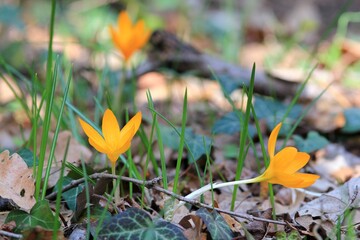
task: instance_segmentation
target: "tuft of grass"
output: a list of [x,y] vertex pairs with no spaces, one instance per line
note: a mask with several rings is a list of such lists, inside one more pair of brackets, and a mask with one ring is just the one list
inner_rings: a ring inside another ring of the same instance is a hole
[[51,12],[49,38],[48,52],[46,68],[46,92],[45,90],[46,98],[46,106],[45,113],[43,130],[41,140],[40,150],[39,163],[38,170],[36,176],[35,195],[35,199],[38,201],[44,199],[45,193],[40,200],[40,194],[42,175],[45,158],[46,149],[48,140],[48,133],[50,129],[51,112],[54,100],[55,95],[56,79],[56,71],[52,72],[53,59],[53,55],[52,48],[54,32],[55,14],[56,4],[56,0],[52,0],[51,5]]

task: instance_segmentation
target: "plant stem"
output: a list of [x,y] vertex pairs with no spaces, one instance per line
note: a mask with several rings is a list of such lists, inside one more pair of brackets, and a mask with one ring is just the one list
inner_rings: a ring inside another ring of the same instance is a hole
[[[120,197],[120,189],[118,185],[117,187],[117,180],[115,179],[113,179],[113,186],[115,189],[114,197],[115,201],[115,205],[119,204],[121,200]],[[113,176],[114,175],[116,175],[116,162],[111,162],[111,167]]]
[[224,187],[229,186],[234,186],[242,184],[253,183],[263,181],[265,180],[260,177],[262,177],[261,175],[259,176],[254,178],[242,180],[228,182],[220,183],[211,183],[206,185],[199,189],[198,189],[190,194],[189,194],[184,198],[190,199],[194,199],[211,189],[215,189]]

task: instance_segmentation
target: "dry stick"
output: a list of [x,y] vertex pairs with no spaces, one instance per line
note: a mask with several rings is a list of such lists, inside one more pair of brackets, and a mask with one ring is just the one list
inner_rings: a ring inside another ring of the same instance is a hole
[[[137,185],[141,185],[150,188],[160,181],[163,178],[159,177],[155,178],[151,180],[145,181],[127,177],[123,176],[120,176],[121,181],[131,182]],[[119,178],[119,176],[111,174],[107,173],[94,173],[94,174],[87,176],[92,179],[106,178],[115,179]],[[74,180],[70,183],[62,188],[61,192],[64,192],[73,188],[79,185],[85,181],[84,177],[79,179],[75,180]],[[57,192],[57,191],[54,192],[46,196],[46,199],[50,200],[54,198],[56,196]]]
[[[206,208],[211,210],[215,210],[219,212],[251,221],[258,221],[276,224],[279,225],[289,225],[285,222],[268,219],[257,217],[252,216],[248,214],[237,213],[230,211],[225,210],[218,208],[214,208],[213,206],[206,204],[198,202],[200,201],[189,199],[174,193],[159,186],[154,186],[163,178],[159,177],[146,181],[144,181],[132,178],[121,176],[120,179],[127,182],[131,182],[137,185],[141,185],[154,190],[158,191],[175,198],[179,200],[190,204],[194,206]],[[108,178],[115,179],[119,178],[119,176],[106,173],[96,173],[88,176],[90,178],[94,179],[103,178]],[[84,182],[84,178],[80,178],[82,179],[74,180],[69,184],[63,187],[62,192],[64,192],[70,189],[75,187]],[[53,192],[46,197],[47,199],[51,199],[55,197],[58,192]]]
[[11,232],[3,231],[5,230],[0,230],[0,235],[9,237],[14,238],[20,239],[24,237],[20,234],[16,234]]
[[171,196],[179,200],[190,204],[194,206],[206,208],[210,210],[215,210],[222,213],[241,218],[251,221],[258,221],[276,224],[279,225],[289,225],[285,222],[268,219],[253,216],[248,214],[236,213],[231,211],[225,210],[218,208],[216,208],[210,205],[202,203],[196,200],[189,199],[185,197],[175,194],[172,192],[162,188],[158,186],[154,186],[151,188]]

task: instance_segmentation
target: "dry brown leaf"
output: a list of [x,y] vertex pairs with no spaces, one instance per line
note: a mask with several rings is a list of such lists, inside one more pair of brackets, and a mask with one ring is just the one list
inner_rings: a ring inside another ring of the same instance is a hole
[[330,220],[334,223],[342,216],[347,209],[354,209],[359,211],[360,205],[359,189],[360,183],[360,178],[353,178],[347,182],[343,185],[332,191],[326,194],[324,194],[320,197],[314,200],[309,202],[302,206],[298,212],[298,216],[310,215],[313,217],[321,217]]
[[[53,187],[57,182],[60,176],[61,165],[64,155],[66,148],[67,141],[70,139],[67,157],[66,161],[75,165],[76,166],[80,166],[82,158],[87,164],[89,162],[91,155],[91,151],[86,147],[82,145],[73,138],[70,131],[64,131],[59,133],[55,150],[53,163],[51,169],[51,173],[49,178],[48,187]],[[44,166],[46,167],[49,156],[50,147],[48,147],[45,156],[45,162]],[[49,133],[49,138],[53,140],[53,133]],[[64,176],[69,172],[69,169],[65,168]]]
[[34,184],[34,179],[32,175],[33,170],[28,168],[24,160],[16,153],[11,155],[7,149],[0,154],[0,195],[1,197],[13,200],[18,206],[26,210],[30,210],[36,202],[34,196],[35,187]]
[[6,83],[4,79],[0,79],[0,100],[0,104],[3,104],[16,99],[15,98],[14,92],[18,95],[20,94],[20,90],[17,84],[7,75],[2,74],[4,75],[2,76],[6,79],[7,83]]
[[187,214],[189,215],[185,215],[179,222],[179,225],[183,227],[185,229],[184,234],[185,235],[187,239],[199,239],[201,235],[202,225],[202,221],[200,217],[193,214]]

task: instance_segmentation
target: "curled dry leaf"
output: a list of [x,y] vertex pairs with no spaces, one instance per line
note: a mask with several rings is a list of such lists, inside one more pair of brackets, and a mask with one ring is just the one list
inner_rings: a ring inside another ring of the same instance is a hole
[[[68,139],[69,139],[69,146],[66,161],[75,165],[76,166],[81,166],[81,158],[87,163],[90,159],[91,155],[91,151],[86,147],[82,145],[73,138],[70,131],[61,131],[58,136],[56,147],[54,155],[54,158],[51,170],[51,174],[49,178],[48,187],[53,187],[57,182],[60,176],[61,165],[65,152]],[[50,147],[48,147],[45,157],[45,162],[44,166],[46,168],[49,155]],[[70,169],[66,168],[64,174],[66,176]],[[52,139],[54,134],[49,132],[49,138]],[[45,175],[45,169],[44,172]]]
[[360,204],[359,190],[360,182],[360,178],[353,178],[347,182],[343,185],[332,191],[326,194],[324,194],[320,197],[316,199],[305,204],[298,212],[299,218],[306,215],[310,215],[313,217],[321,217],[324,219],[332,221],[334,223],[336,223],[338,219],[342,217],[346,210],[350,209],[354,209],[359,212]]
[[10,156],[9,150],[4,150],[0,155],[0,195],[1,197],[13,200],[18,206],[26,210],[30,210],[36,202],[34,196],[35,187],[34,184],[34,179],[32,175],[33,170],[30,168],[28,168],[25,162],[19,155],[15,153]]

